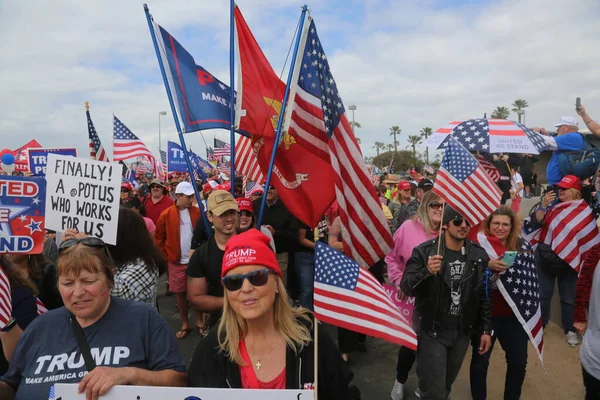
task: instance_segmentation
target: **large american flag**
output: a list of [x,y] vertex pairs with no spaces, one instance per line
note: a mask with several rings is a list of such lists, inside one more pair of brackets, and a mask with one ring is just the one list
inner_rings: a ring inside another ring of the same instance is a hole
[[102,145],[98,135],[92,122],[89,110],[87,110],[86,113],[87,121],[88,125],[89,143],[90,158],[93,160],[104,161],[108,162],[110,161],[107,154]]
[[237,139],[235,151],[235,169],[252,181],[257,182],[263,182],[265,178],[261,170],[256,156],[253,151],[251,139],[240,135]]
[[231,152],[230,145],[227,143],[218,139],[214,138],[214,156],[217,157],[227,157],[231,155]]
[[147,157],[151,160],[155,159],[150,151],[142,141],[134,134],[114,115],[114,126],[113,157],[115,161],[131,159],[137,157]]
[[492,163],[491,155],[488,153],[482,153],[475,156],[479,163],[483,168],[488,175],[494,182],[498,182],[500,179],[500,172]]
[[411,348],[416,350],[417,342],[416,335],[411,326],[391,300],[386,294],[384,289],[369,271],[361,267],[349,257],[319,241],[316,245],[315,254],[314,310],[316,317],[321,321],[357,332],[376,337]]
[[323,49],[313,19],[304,32],[303,44],[299,50],[299,55],[295,70],[294,84],[290,93],[289,117],[286,122],[286,130],[295,137],[297,143],[331,164],[336,176],[335,191],[342,223],[345,228],[342,233],[345,249],[360,265],[371,266],[389,252],[393,241],[360,149],[345,114],[345,110]]
[[453,208],[467,219],[472,227],[481,222],[497,208],[500,204],[502,193],[473,156],[459,143],[451,136],[447,143],[445,153],[434,184],[433,191],[446,201]]
[[7,275],[4,269],[0,265],[0,329],[4,328],[8,322],[11,318],[12,314],[12,305],[11,288],[9,280]]
[[[533,250],[529,243],[523,239],[517,256],[512,266],[492,283],[497,285],[498,289],[523,327],[535,349],[543,365],[543,322],[541,314],[541,305],[539,293],[539,283]],[[477,236],[477,241],[486,251],[490,259],[497,259],[503,255],[504,249],[499,240],[493,237],[489,238],[481,231]]]
[[556,204],[548,210],[541,228],[536,229],[536,224],[532,222],[533,215],[523,220],[523,235],[534,247],[539,243],[544,243],[550,246],[557,255],[577,271],[579,271],[583,260],[583,255],[595,245],[600,243],[600,233],[592,211],[584,200],[580,199]]

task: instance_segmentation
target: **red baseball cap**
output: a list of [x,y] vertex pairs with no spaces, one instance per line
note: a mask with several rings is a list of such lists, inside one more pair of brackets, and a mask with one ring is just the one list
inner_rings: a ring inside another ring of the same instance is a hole
[[238,203],[238,207],[240,211],[248,211],[252,213],[254,213],[254,211],[252,203],[249,198],[241,197],[236,199],[237,203]]
[[573,175],[567,175],[563,177],[561,181],[556,184],[556,186],[557,186],[564,189],[575,189],[579,191],[583,190],[582,189],[582,184],[581,180],[577,177]]
[[249,231],[232,236],[227,242],[222,262],[222,268],[221,277],[226,276],[229,271],[239,266],[246,265],[256,265],[263,266],[273,271],[281,278],[283,275],[274,252],[270,246],[270,239],[264,234],[256,229],[250,229]]
[[398,189],[401,190],[411,190],[411,184],[407,181],[400,181],[397,186]]

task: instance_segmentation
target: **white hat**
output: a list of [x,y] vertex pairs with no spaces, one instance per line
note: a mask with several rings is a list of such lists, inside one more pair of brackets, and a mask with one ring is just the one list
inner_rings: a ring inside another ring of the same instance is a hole
[[195,193],[192,184],[188,182],[180,182],[177,186],[175,192],[177,194],[183,194],[189,196],[189,195],[193,195]]
[[575,118],[568,116],[563,116],[558,123],[554,125],[555,127],[566,126],[578,126],[578,122],[575,119]]

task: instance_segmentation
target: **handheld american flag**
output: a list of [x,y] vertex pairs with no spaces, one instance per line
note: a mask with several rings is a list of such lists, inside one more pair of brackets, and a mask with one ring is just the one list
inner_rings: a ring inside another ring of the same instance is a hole
[[155,158],[150,151],[142,141],[134,134],[114,115],[114,132],[113,157],[115,161],[124,160],[137,157],[147,157],[151,160]]
[[214,156],[217,157],[227,157],[231,155],[231,152],[230,145],[227,143],[218,139],[214,138]]
[[417,345],[416,335],[411,326],[386,294],[384,289],[369,271],[361,267],[349,257],[321,242],[317,242],[315,252],[314,312],[316,317],[323,322],[379,338],[414,349]]
[[294,136],[297,143],[330,164],[332,170],[335,189],[335,198],[338,202],[341,221],[344,227],[343,240],[346,252],[362,265],[370,266],[386,255],[393,243],[390,232],[359,146],[345,113],[344,107],[315,26],[314,20],[310,18],[298,51],[299,56],[294,69],[294,86],[290,93],[290,108],[286,122],[287,131]]
[[557,255],[577,271],[579,271],[583,260],[583,255],[595,245],[600,243],[600,233],[591,209],[584,199],[555,204],[547,213],[542,226],[538,230],[532,220],[535,216],[530,216],[523,221],[523,236],[535,247],[539,243],[544,243],[550,246]]
[[11,318],[12,314],[12,305],[11,288],[9,280],[7,275],[5,271],[1,265],[0,267],[0,329],[4,328],[8,322]]
[[86,110],[86,114],[88,126],[89,142],[90,158],[93,160],[104,161],[108,162],[110,161],[107,154],[102,145],[98,135],[92,122],[89,110]]
[[[535,349],[543,365],[543,322],[541,312],[541,305],[539,293],[539,282],[533,249],[525,239],[520,244],[519,252],[511,268],[509,268],[494,281],[503,297],[523,327]],[[505,250],[500,241],[494,237],[488,237],[481,231],[477,236],[477,241],[486,251],[491,261],[502,256]]]
[[252,148],[252,143],[251,139],[240,135],[237,139],[235,151],[235,161],[236,171],[238,171],[252,181],[257,182],[263,182],[265,178],[261,170],[256,156]]
[[477,154],[476,158],[479,163],[483,168],[486,172],[492,181],[497,182],[500,180],[500,173],[498,169],[492,164],[492,156],[488,153],[482,153],[478,155]]
[[498,188],[475,158],[459,143],[451,135],[448,140],[444,156],[432,191],[437,194],[459,213],[465,217],[472,226],[479,224],[500,205],[502,194]]

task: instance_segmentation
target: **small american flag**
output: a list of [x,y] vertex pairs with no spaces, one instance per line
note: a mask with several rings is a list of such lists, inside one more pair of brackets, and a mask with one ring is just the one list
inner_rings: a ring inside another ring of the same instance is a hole
[[43,314],[48,311],[48,310],[43,303],[38,297],[36,297],[36,301],[37,311],[38,316]]
[[556,254],[579,273],[584,254],[600,241],[600,233],[592,211],[584,199],[555,204],[548,212],[541,228],[536,229],[531,216],[523,220],[523,235],[534,247],[540,242],[549,245]]
[[87,110],[86,113],[88,126],[89,142],[90,158],[93,160],[104,161],[108,162],[110,161],[107,154],[102,145],[98,135],[92,122],[89,110]]
[[368,270],[362,268],[354,261],[342,253],[318,241],[316,247],[314,294],[314,306],[315,316],[321,321],[357,332],[376,337],[413,349],[417,348],[417,337],[410,324],[386,294],[384,289],[381,285]]
[[255,182],[247,180],[245,191],[245,197],[250,198],[253,194],[258,193],[264,193],[264,191],[263,187],[259,184]]
[[227,157],[231,155],[231,152],[230,145],[227,143],[218,139],[214,138],[214,156],[217,157]]
[[498,182],[500,179],[500,173],[498,169],[492,164],[491,155],[488,153],[483,153],[476,155],[476,159],[488,175],[494,182]]
[[160,150],[160,158],[163,165],[167,165],[167,155],[166,151],[162,150]]
[[[541,303],[539,297],[539,283],[533,250],[529,243],[523,239],[517,256],[512,266],[495,281],[502,295],[523,327],[535,349],[543,365],[543,322],[541,314]],[[477,241],[486,251],[490,259],[497,259],[503,255],[505,249],[497,238],[493,237],[489,238],[481,231],[477,236]]]
[[251,139],[241,135],[237,138],[235,153],[235,160],[236,170],[250,179],[255,182],[263,182],[265,178],[261,170],[256,156],[253,151]]
[[449,137],[443,159],[432,191],[437,194],[459,213],[465,217],[473,227],[481,222],[499,206],[502,194],[498,188],[473,156],[459,143],[453,137]]
[[9,280],[7,275],[3,268],[0,265],[0,329],[4,328],[8,322],[11,318],[12,312],[12,305],[11,288]]
[[342,224],[348,229],[343,231],[343,243],[348,253],[362,265],[371,266],[389,252],[393,241],[360,149],[345,113],[345,109],[321,42],[313,18],[304,32],[305,46],[299,50],[299,57],[295,69],[297,77],[290,95],[290,106],[286,111],[290,116],[287,129],[295,138],[297,143],[331,164],[335,177],[335,192]]
[[125,160],[137,157],[144,156],[152,160],[154,157],[150,151],[142,141],[134,134],[114,115],[114,128],[113,157],[115,161],[121,160]]

